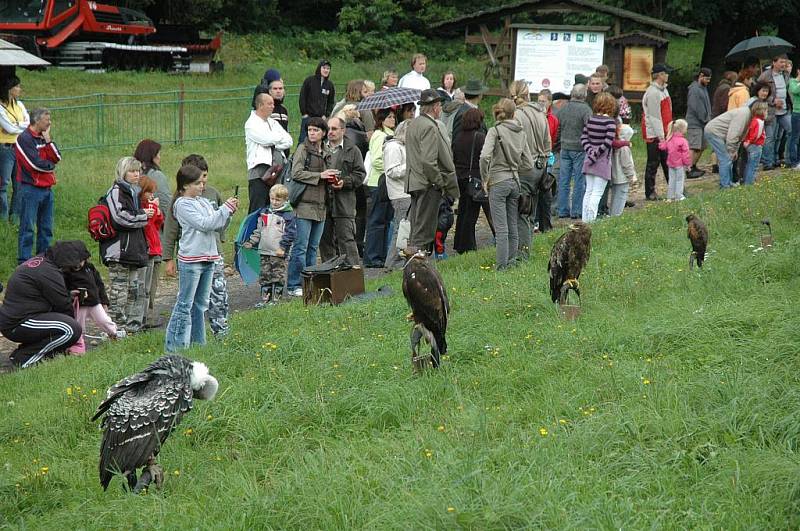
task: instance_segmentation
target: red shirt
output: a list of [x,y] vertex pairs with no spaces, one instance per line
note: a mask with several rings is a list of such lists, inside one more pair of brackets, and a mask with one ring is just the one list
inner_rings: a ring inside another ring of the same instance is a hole
[[746,143],[758,146],[764,146],[766,136],[765,133],[765,127],[763,119],[758,117],[753,117],[750,122],[744,141]]
[[143,208],[153,207],[156,211],[153,217],[149,219],[147,224],[144,228],[144,232],[148,246],[148,254],[150,257],[162,255],[162,248],[160,231],[164,223],[164,215],[158,206],[150,202],[144,202]]
[[552,106],[548,109],[547,118],[548,124],[551,141],[551,147],[554,152],[558,136],[559,121],[552,111]]

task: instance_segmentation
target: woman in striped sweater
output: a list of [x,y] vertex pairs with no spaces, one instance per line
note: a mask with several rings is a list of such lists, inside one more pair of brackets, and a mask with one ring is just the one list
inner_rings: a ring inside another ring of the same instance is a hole
[[604,92],[598,94],[593,101],[593,114],[584,127],[581,138],[581,142],[585,155],[582,169],[586,179],[586,187],[583,201],[582,222],[591,222],[596,219],[599,202],[611,177],[611,165],[612,145],[616,132],[616,122],[614,118],[616,103],[614,97]]

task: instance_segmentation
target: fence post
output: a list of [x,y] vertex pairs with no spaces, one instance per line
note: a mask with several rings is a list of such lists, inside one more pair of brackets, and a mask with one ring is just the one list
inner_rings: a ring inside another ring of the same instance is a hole
[[181,145],[184,141],[185,125],[185,107],[184,103],[185,97],[185,86],[183,81],[181,81],[180,86],[179,94],[178,113],[178,141]]
[[98,147],[103,146],[104,142],[104,133],[103,129],[104,125],[104,111],[103,107],[104,99],[103,94],[96,94],[96,143]]

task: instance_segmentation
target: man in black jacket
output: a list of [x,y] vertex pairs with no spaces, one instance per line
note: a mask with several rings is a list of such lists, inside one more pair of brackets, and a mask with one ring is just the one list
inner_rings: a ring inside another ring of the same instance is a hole
[[313,117],[320,117],[325,120],[331,115],[335,102],[335,89],[333,84],[330,80],[331,64],[328,60],[322,59],[319,64],[314,74],[306,78],[301,88],[299,98],[299,107],[302,117],[300,134],[298,144],[302,144],[307,135],[307,124],[309,119]]
[[0,310],[0,331],[7,339],[20,344],[10,357],[13,364],[21,368],[27,368],[70,347],[80,339],[82,331],[74,316],[71,295],[66,288],[63,272],[80,266],[82,248],[85,252],[85,245],[79,241],[57,242],[42,255],[35,256],[18,266],[9,280],[5,298]]

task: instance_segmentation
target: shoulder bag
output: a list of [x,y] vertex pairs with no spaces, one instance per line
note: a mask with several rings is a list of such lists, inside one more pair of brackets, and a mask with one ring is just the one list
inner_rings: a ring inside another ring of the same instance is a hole
[[480,173],[476,176],[472,175],[475,144],[475,137],[478,131],[474,131],[473,136],[470,154],[470,158],[467,183],[469,194],[473,202],[480,203],[488,203],[488,196],[484,190]]

